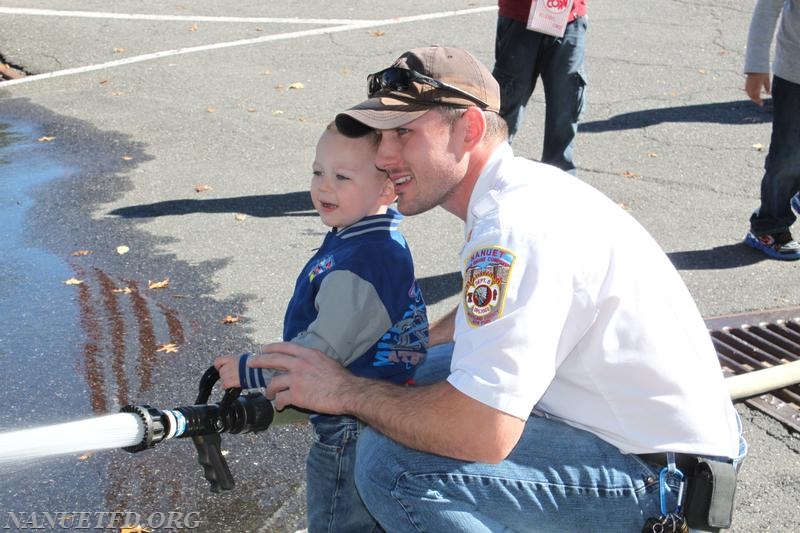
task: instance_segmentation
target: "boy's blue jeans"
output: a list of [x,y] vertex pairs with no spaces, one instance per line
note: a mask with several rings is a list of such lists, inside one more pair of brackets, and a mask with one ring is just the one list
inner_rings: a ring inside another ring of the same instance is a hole
[[[519,444],[506,460],[496,465],[466,462],[411,450],[368,428],[359,437],[356,471],[356,485],[371,514],[391,533],[462,531],[466,532],[527,531],[548,532],[589,531],[640,532],[646,519],[661,514],[658,481],[659,467],[648,464],[638,456],[623,454],[615,447],[589,433],[548,418],[532,416],[527,423]],[[443,379],[448,373],[452,344],[430,347],[426,361],[418,370],[415,380],[421,384]],[[668,496],[670,510],[674,509],[675,495],[672,491]]]
[[525,23],[500,16],[497,23],[493,74],[501,88],[501,104],[500,113],[508,124],[510,141],[523,123],[525,108],[536,86],[537,79],[541,77],[545,99],[545,118],[543,147],[541,161],[574,174],[573,147],[579,120],[585,106],[586,75],[584,65],[585,36],[588,25],[587,17],[580,17],[568,24],[564,36],[559,38],[528,30]]
[[797,220],[790,206],[790,199],[800,191],[800,85],[773,75],[772,88],[773,123],[770,147],[765,163],[765,171],[761,183],[761,205],[750,217],[751,232],[757,235],[780,233],[786,231]]
[[382,531],[374,519],[370,516],[356,490],[354,475],[356,456],[356,443],[363,426],[357,419],[343,416],[317,416],[313,422],[314,441],[307,457],[307,516],[309,533],[366,533]]

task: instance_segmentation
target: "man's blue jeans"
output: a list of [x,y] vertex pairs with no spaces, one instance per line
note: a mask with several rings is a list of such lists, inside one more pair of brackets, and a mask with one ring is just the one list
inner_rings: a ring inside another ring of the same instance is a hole
[[[659,467],[648,464],[636,455],[623,454],[615,447],[589,433],[548,418],[532,416],[527,423],[519,444],[507,459],[496,465],[460,461],[408,449],[367,427],[359,438],[356,471],[356,484],[365,504],[384,529],[393,533],[462,531],[471,533],[507,531],[567,532],[587,531],[640,532],[646,519],[660,514],[658,479]],[[416,381],[421,384],[442,380],[448,373],[452,344],[432,347],[424,364],[418,369]],[[674,508],[675,493],[668,494],[670,510]]]
[[495,62],[493,73],[501,87],[501,104],[500,113],[508,123],[510,141],[523,123],[525,108],[535,88],[538,78],[542,79],[545,101],[545,118],[543,147],[541,161],[574,174],[573,147],[579,120],[585,106],[586,76],[584,65],[585,36],[588,25],[587,17],[579,17],[567,26],[564,37],[559,38],[528,30],[525,23],[500,16],[497,23],[495,46]]
[[750,218],[751,230],[755,235],[781,233],[788,230],[796,218],[790,207],[790,199],[800,191],[800,85],[781,78],[773,75],[772,88],[773,123],[770,147],[765,163],[765,171],[761,184],[761,205]]

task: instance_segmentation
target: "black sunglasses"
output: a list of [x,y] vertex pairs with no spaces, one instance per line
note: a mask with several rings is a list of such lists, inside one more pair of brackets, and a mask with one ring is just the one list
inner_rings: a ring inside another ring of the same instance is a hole
[[488,108],[489,104],[483,100],[467,92],[448,84],[424,75],[412,70],[398,67],[390,67],[368,76],[368,96],[371,98],[381,91],[391,91],[404,92],[409,90],[412,82],[417,82],[426,84],[434,88],[451,92],[473,101],[483,108]]

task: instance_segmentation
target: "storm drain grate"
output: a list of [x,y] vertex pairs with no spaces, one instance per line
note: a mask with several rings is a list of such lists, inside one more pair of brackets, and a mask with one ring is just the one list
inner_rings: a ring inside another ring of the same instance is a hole
[[[800,357],[800,308],[719,317],[706,320],[722,368],[726,376],[743,374],[797,361]],[[800,383],[791,386],[747,399],[746,403],[775,418],[794,430],[800,432]]]

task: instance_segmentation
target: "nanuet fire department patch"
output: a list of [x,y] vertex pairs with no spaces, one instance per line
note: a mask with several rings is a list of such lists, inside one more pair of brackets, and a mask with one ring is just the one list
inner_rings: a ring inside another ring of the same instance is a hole
[[467,321],[473,327],[478,327],[489,323],[502,316],[504,300],[512,266],[516,257],[511,251],[498,247],[487,247],[476,250],[468,259],[465,271],[464,299]]

